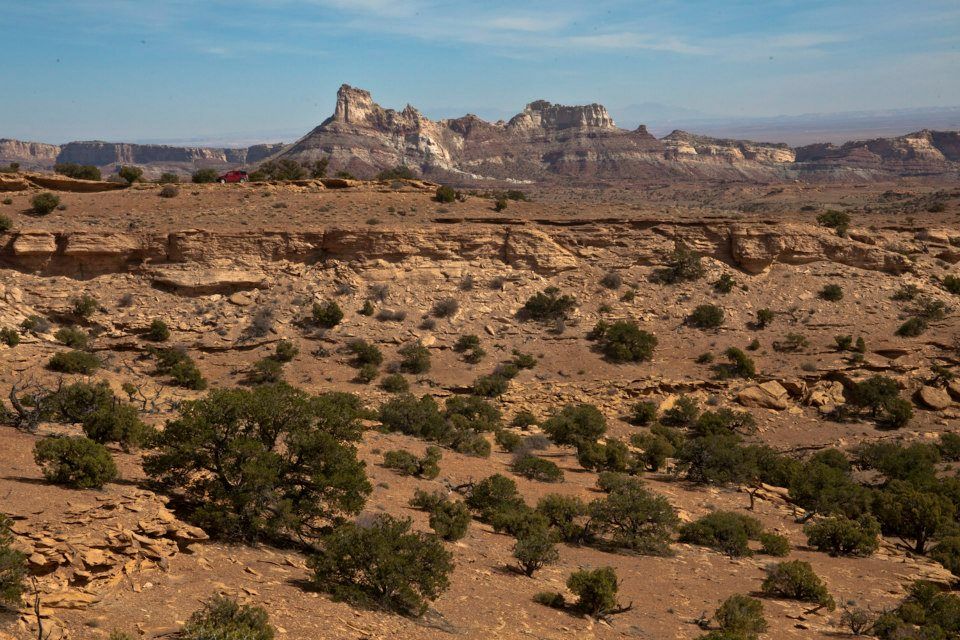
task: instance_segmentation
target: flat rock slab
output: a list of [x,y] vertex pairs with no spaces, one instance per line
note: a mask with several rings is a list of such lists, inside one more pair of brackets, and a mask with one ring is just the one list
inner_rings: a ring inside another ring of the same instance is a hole
[[266,287],[266,276],[261,272],[250,270],[226,269],[193,269],[187,270],[155,269],[149,272],[153,285],[159,288],[187,295],[207,295],[216,293],[227,294],[239,291]]

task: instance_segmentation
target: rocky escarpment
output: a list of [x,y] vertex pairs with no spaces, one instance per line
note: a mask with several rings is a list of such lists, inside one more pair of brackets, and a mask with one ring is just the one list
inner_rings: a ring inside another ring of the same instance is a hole
[[441,221],[450,223],[423,230],[334,226],[322,229],[297,231],[221,231],[185,230],[167,234],[73,231],[58,232],[22,230],[6,236],[0,250],[0,266],[38,274],[86,278],[108,273],[126,272],[144,275],[162,288],[193,294],[256,288],[263,282],[259,269],[274,262],[350,264],[358,268],[375,268],[385,264],[432,265],[489,259],[514,268],[548,276],[604,260],[641,265],[659,264],[677,243],[756,275],[776,263],[799,264],[828,261],[863,269],[899,274],[911,268],[911,259],[880,244],[868,244],[805,225],[719,223],[715,224],[678,225],[667,221],[624,221],[611,233],[611,226],[587,219],[560,227],[519,221],[515,224]]
[[304,162],[328,157],[334,170],[345,170],[364,177],[398,165],[412,166],[439,179],[489,178],[503,180],[548,181],[552,179],[659,179],[682,178],[745,179],[768,181],[802,178],[832,178],[845,175],[845,171],[855,178],[885,178],[906,174],[958,172],[957,132],[921,132],[899,138],[853,143],[841,146],[815,145],[795,150],[784,144],[713,138],[676,130],[659,141],[642,126],[632,131],[618,128],[603,105],[563,106],[538,99],[507,122],[489,123],[474,115],[434,122],[409,105],[400,111],[382,108],[367,91],[344,85],[338,91],[335,114],[278,156]]
[[5,163],[15,162],[20,164],[22,168],[27,169],[45,168],[53,165],[60,151],[60,147],[56,145],[34,142],[28,142],[11,139],[0,139],[0,162]]
[[74,163],[107,168],[125,164],[142,166],[148,169],[190,171],[197,167],[213,167],[220,168],[255,164],[277,153],[283,148],[282,144],[259,144],[248,147],[232,148],[195,147],[95,141],[71,142],[62,146],[0,138],[0,163],[18,162],[22,169],[52,169],[56,163]]
[[62,147],[56,159],[59,162],[105,166],[115,164],[128,164],[145,165],[161,163],[214,164],[244,164],[255,163],[279,151],[282,145],[258,145],[247,148],[221,148],[187,147],[160,145],[146,145],[92,141],[90,142],[71,142]]
[[881,171],[905,175],[940,173],[951,166],[955,172],[960,161],[960,131],[935,131],[924,130],[907,135],[893,138],[880,138],[864,141],[852,141],[839,146],[827,143],[809,145],[795,149],[798,168],[804,171],[834,171],[843,170],[865,172]]
[[[409,105],[400,111],[382,108],[367,91],[343,85],[338,92],[336,108],[332,116],[279,156],[299,161],[311,161],[329,157],[333,169],[368,176],[382,169],[404,164],[415,166],[428,175],[492,178],[506,180],[540,180],[560,176],[583,178],[644,178],[668,175],[697,175],[697,166],[673,165],[665,156],[665,146],[642,127],[632,131],[618,128],[603,105],[563,106],[540,100],[528,104],[523,111],[506,122],[489,123],[474,115],[434,122]],[[742,167],[734,164],[702,166],[710,176],[743,177],[747,172],[762,173],[765,168],[741,156]]]
[[796,153],[788,145],[781,143],[765,143],[741,140],[723,139],[697,135],[679,130],[675,130],[660,140],[667,149],[667,157],[676,158],[692,157],[705,158],[716,158],[735,162],[745,160],[775,163],[793,163]]

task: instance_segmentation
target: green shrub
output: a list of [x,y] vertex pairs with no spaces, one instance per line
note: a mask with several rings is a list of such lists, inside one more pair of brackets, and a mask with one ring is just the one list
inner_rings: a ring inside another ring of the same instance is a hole
[[427,448],[424,458],[418,458],[413,454],[405,450],[394,450],[384,453],[384,466],[405,475],[416,476],[425,479],[435,479],[439,474],[439,462],[442,458],[442,454],[439,448],[432,446]]
[[753,554],[748,546],[748,541],[757,539],[762,531],[762,527],[759,521],[754,518],[733,512],[715,511],[694,521],[684,525],[680,529],[680,541],[712,548],[722,552],[732,557],[748,556]]
[[839,301],[843,299],[843,291],[841,286],[837,284],[828,284],[820,291],[819,296],[822,300],[834,302]]
[[509,380],[501,375],[491,374],[492,375],[480,376],[474,381],[472,389],[474,394],[482,397],[489,398],[499,397],[506,392],[509,386]]
[[79,318],[85,319],[90,317],[98,308],[99,304],[97,299],[90,295],[85,293],[81,297],[71,299],[72,307],[72,314]]
[[531,412],[527,410],[522,410],[517,412],[511,422],[511,426],[525,430],[538,423],[536,416]]
[[193,173],[191,179],[193,183],[200,184],[217,182],[216,181],[219,175],[216,169],[210,168],[202,168],[204,169],[199,169]]
[[672,406],[663,412],[661,419],[662,423],[667,426],[678,427],[693,427],[700,415],[700,409],[696,400],[688,396],[682,395],[676,399]]
[[460,540],[465,536],[472,518],[468,508],[461,502],[445,501],[430,510],[429,525],[436,534],[443,539],[449,541]]
[[612,490],[605,497],[595,500],[588,505],[588,514],[591,521],[590,535],[599,537],[602,546],[625,549],[648,555],[669,555],[670,535],[679,521],[676,512],[665,497],[650,493],[640,481],[630,478]]
[[480,338],[474,334],[467,334],[459,337],[453,347],[454,351],[458,353],[466,352],[480,347]]
[[960,295],[960,277],[953,275],[948,275],[942,278],[941,284],[946,291],[955,295]]
[[850,390],[848,402],[852,407],[863,411],[867,411],[882,424],[891,428],[899,428],[905,426],[912,417],[913,410],[909,402],[899,397],[899,388],[895,380],[885,376],[875,375],[868,379],[854,384]]
[[283,377],[283,366],[281,362],[271,358],[262,358],[254,363],[251,369],[247,374],[246,379],[247,383],[255,385],[269,384],[279,382]]
[[495,442],[505,451],[509,453],[515,452],[521,448],[524,442],[524,438],[518,434],[500,428],[495,434]]
[[33,212],[38,215],[46,215],[50,213],[59,206],[61,202],[58,196],[49,192],[44,192],[34,196],[31,200],[31,204]]
[[563,478],[563,472],[554,462],[528,454],[517,458],[511,465],[511,470],[515,473],[528,479],[543,482],[560,482]]
[[724,273],[719,278],[719,279],[712,284],[714,291],[721,294],[726,294],[731,292],[736,284],[736,282],[731,275]]
[[178,174],[170,172],[163,172],[156,180],[157,184],[166,185],[170,185],[179,184],[180,178]]
[[199,610],[193,613],[186,624],[177,636],[183,640],[274,640],[275,630],[269,623],[268,614],[263,608],[240,604],[229,598],[217,595],[209,601]]
[[916,337],[924,333],[928,329],[928,324],[926,320],[920,317],[911,317],[906,321],[896,330],[895,335],[902,337]]
[[809,342],[803,334],[791,332],[786,334],[782,341],[774,341],[773,346],[774,350],[778,352],[789,353],[797,352],[809,347]]
[[25,587],[24,582],[27,575],[27,564],[26,557],[22,552],[12,549],[10,545],[14,541],[11,529],[12,521],[5,515],[0,512],[0,608],[6,606],[12,609],[19,608]]
[[621,274],[615,271],[609,271],[601,278],[600,283],[605,288],[612,290],[617,290],[623,285],[623,279]]
[[655,472],[663,468],[667,460],[675,455],[676,451],[675,446],[665,437],[651,433],[633,434],[630,439],[632,445],[642,451],[636,456],[636,460],[641,463],[644,469]]
[[848,351],[852,349],[853,345],[853,339],[852,335],[836,335],[834,339],[836,347],[838,351]]
[[207,386],[207,382],[198,367],[191,359],[187,358],[176,363],[171,367],[169,372],[173,381],[177,386],[193,390],[204,390]]
[[156,342],[164,342],[168,340],[170,336],[170,331],[168,326],[162,319],[154,319],[151,324],[145,336],[149,340]]
[[742,594],[734,594],[724,601],[714,614],[714,618],[722,631],[744,640],[755,640],[759,634],[767,630],[767,623],[763,616],[764,611],[762,603],[758,600]]
[[757,329],[762,329],[767,327],[773,322],[775,315],[771,309],[767,308],[762,308],[757,310],[754,325]]
[[603,442],[585,441],[577,444],[577,459],[579,464],[586,469],[596,471],[608,471],[623,472],[634,466],[630,451],[623,442],[608,439]]
[[383,363],[383,355],[379,348],[375,345],[361,339],[355,339],[348,343],[347,349],[353,356],[353,366],[358,367],[368,364],[378,366]]
[[851,222],[851,217],[848,213],[836,210],[829,210],[817,216],[817,222],[822,226],[835,229],[839,235],[845,234]]
[[924,554],[929,543],[934,539],[950,531],[956,511],[956,506],[948,497],[900,480],[894,480],[877,496],[874,506],[874,512],[885,534],[898,537],[905,542],[913,541],[912,550],[918,554]]
[[299,353],[299,349],[291,340],[280,340],[276,345],[275,352],[272,358],[278,362],[286,363],[292,361]]
[[458,193],[451,187],[442,185],[437,187],[435,194],[435,201],[442,203],[451,203],[455,201]]
[[559,560],[559,553],[553,540],[548,530],[544,528],[536,528],[518,537],[513,548],[513,555],[525,575],[530,578],[540,569],[546,565],[551,564]]
[[382,377],[380,384],[381,388],[386,391],[392,393],[403,393],[409,391],[409,384],[405,378],[400,374],[390,374]]
[[364,364],[358,368],[353,381],[360,384],[370,384],[379,374],[379,369],[377,366],[370,364]]
[[658,407],[656,403],[651,401],[640,401],[631,406],[629,423],[639,426],[646,426],[656,421],[658,411]]
[[943,459],[952,462],[960,461],[960,434],[950,431],[941,434],[938,448]]
[[454,298],[444,298],[435,303],[432,309],[432,314],[438,318],[446,318],[451,317],[459,311],[460,306],[458,301]]
[[45,478],[51,482],[78,488],[102,488],[104,484],[113,481],[117,476],[117,468],[109,452],[104,446],[84,437],[46,437],[36,442],[34,449],[34,458],[37,464],[42,467]]
[[694,281],[703,278],[705,274],[705,269],[701,261],[700,255],[682,246],[678,246],[666,259],[666,266],[655,275],[657,280],[670,284],[686,281]]
[[418,178],[417,174],[413,169],[406,165],[398,165],[390,169],[386,169],[379,172],[374,179],[379,181],[402,180],[414,180]]
[[513,509],[523,505],[523,501],[517,489],[516,483],[511,479],[499,474],[495,474],[476,483],[471,489],[466,501],[467,506],[477,513],[481,520],[489,521],[493,514],[504,509]]
[[640,329],[636,323],[631,321],[618,321],[605,328],[601,335],[596,336],[601,352],[610,360],[617,363],[646,361],[651,359],[658,341],[654,335]]
[[536,512],[544,517],[547,525],[556,538],[565,542],[577,542],[581,540],[584,534],[584,525],[582,521],[587,512],[587,505],[578,497],[559,494],[548,494],[540,499],[536,507]]
[[704,304],[696,307],[687,318],[687,323],[694,327],[702,329],[713,329],[722,326],[725,315],[724,310],[720,307],[710,304]]
[[790,550],[789,540],[785,536],[770,532],[762,532],[759,536],[759,540],[761,544],[761,553],[776,557],[783,557],[789,554]]
[[315,302],[312,307],[311,315],[313,323],[320,327],[331,328],[336,326],[342,321],[344,314],[342,310],[336,301],[331,300],[322,304]]
[[82,165],[75,163],[56,163],[54,166],[55,173],[76,179],[90,180],[97,181],[101,180],[102,176],[99,168],[92,165]]
[[82,330],[74,327],[64,327],[57,330],[54,336],[57,341],[66,346],[76,349],[85,349],[89,341],[89,335]]
[[143,168],[132,166],[121,166],[118,172],[119,177],[129,184],[141,181],[143,174]]
[[564,595],[558,592],[539,592],[534,595],[533,600],[535,602],[542,605],[557,609],[562,609],[566,607],[566,601]]
[[137,447],[149,441],[152,431],[141,420],[135,408],[131,405],[114,400],[100,405],[96,410],[89,413],[83,418],[82,425],[85,435],[92,440],[101,444],[111,442],[119,443],[125,450]]
[[835,607],[835,603],[822,580],[816,575],[809,562],[796,560],[779,563],[767,569],[767,576],[761,586],[761,591],[767,596],[813,603],[827,608],[832,611]]
[[425,612],[429,602],[440,596],[449,586],[449,576],[453,569],[452,556],[435,537],[410,531],[411,520],[399,520],[384,514],[378,516],[369,526],[363,527],[350,523],[342,525],[323,538],[323,543],[310,561],[315,586],[331,593],[337,598],[356,604],[376,604],[401,613],[420,616]]
[[8,232],[13,227],[13,223],[11,219],[7,216],[3,214],[0,214],[0,234]]
[[52,356],[47,365],[50,370],[57,372],[70,374],[74,373],[85,374],[90,374],[100,367],[100,361],[94,354],[82,351],[75,350],[67,352],[58,352]]
[[0,343],[4,344],[10,347],[16,347],[20,342],[20,334],[14,329],[6,327],[0,329]]
[[852,520],[839,514],[809,525],[805,529],[809,544],[820,551],[828,553],[832,556],[869,556],[879,548],[880,525],[872,515],[863,515],[857,520]]
[[182,493],[186,513],[212,535],[227,539],[255,540],[264,537],[316,535],[315,522],[361,511],[371,488],[353,443],[360,438],[361,405],[355,395],[336,393],[314,396],[282,383],[246,389],[215,390],[200,400],[184,402],[176,419],[169,421],[158,437],[157,450],[146,458],[143,466],[148,475],[163,486],[175,487]]
[[756,376],[756,369],[754,361],[740,349],[735,347],[730,347],[725,351],[725,355],[729,361],[728,363],[714,365],[713,369],[716,375],[720,379],[725,379],[734,377],[739,378],[752,378]]
[[617,596],[619,585],[615,570],[611,567],[603,567],[591,570],[587,569],[574,572],[567,580],[567,588],[578,597],[574,607],[585,614],[598,618],[613,613],[618,609]]
[[448,428],[444,417],[440,412],[436,402],[430,395],[424,395],[419,399],[408,393],[403,393],[391,398],[380,407],[378,417],[384,428],[388,431],[393,431],[430,440],[439,440],[446,435]]
[[955,576],[960,576],[960,536],[954,535],[942,538],[938,541],[935,547],[931,549],[929,554],[930,558],[938,562]]
[[418,342],[405,345],[398,350],[398,354],[401,356],[400,369],[405,372],[416,374],[425,373],[429,371],[431,367],[431,361],[429,349],[418,341]]
[[561,446],[567,445],[574,446],[582,442],[595,441],[606,432],[606,421],[602,413],[592,404],[570,404],[546,420],[540,427],[555,444]]
[[532,296],[527,300],[521,310],[523,316],[530,319],[541,322],[565,320],[577,305],[577,300],[573,297],[565,294],[561,295],[559,289],[555,287],[548,287],[543,291]]

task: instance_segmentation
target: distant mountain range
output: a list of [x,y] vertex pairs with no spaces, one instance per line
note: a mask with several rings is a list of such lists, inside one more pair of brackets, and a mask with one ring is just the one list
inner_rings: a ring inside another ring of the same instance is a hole
[[[698,113],[651,103],[635,105],[619,113],[628,120],[644,116],[652,126],[619,127],[603,105],[562,106],[543,101],[532,102],[516,115],[491,122],[474,115],[432,121],[410,105],[400,111],[382,108],[367,91],[343,85],[338,92],[334,114],[293,144],[261,144],[239,148],[95,142],[72,142],[61,146],[0,139],[0,162],[19,162],[26,168],[50,169],[57,162],[91,163],[109,171],[123,164],[144,165],[149,175],[163,171],[189,172],[198,167],[251,166],[268,159],[288,159],[300,162],[329,159],[331,171],[345,171],[363,178],[398,165],[407,165],[429,178],[456,182],[577,180],[584,181],[691,178],[769,180],[794,179],[870,179],[960,172],[960,108],[922,110],[922,122],[942,123],[947,131],[922,130],[907,135],[883,136],[836,145],[830,141],[843,139],[842,131],[900,131],[919,118],[917,110],[909,110],[735,120],[707,118]],[[785,144],[750,140],[817,140],[821,142],[795,147]],[[666,128],[680,122],[689,123],[699,134]]]

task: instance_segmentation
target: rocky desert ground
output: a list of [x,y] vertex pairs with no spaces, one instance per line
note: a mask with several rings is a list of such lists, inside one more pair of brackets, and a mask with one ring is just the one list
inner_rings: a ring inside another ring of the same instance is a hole
[[[902,604],[915,580],[927,580],[950,590],[957,569],[955,496],[960,385],[954,377],[960,358],[960,188],[952,178],[935,177],[857,182],[715,180],[610,182],[601,187],[519,185],[525,199],[495,199],[491,190],[468,190],[452,202],[437,202],[437,185],[417,180],[327,180],[234,184],[180,184],[168,198],[155,183],[93,192],[89,183],[28,173],[7,181],[0,212],[11,224],[0,235],[0,360],[0,510],[11,518],[11,547],[27,559],[22,601],[3,615],[0,637],[48,638],[175,637],[201,605],[217,594],[266,610],[279,638],[700,638],[831,638],[851,636],[856,614],[872,623]],[[435,542],[431,514],[409,505],[418,489],[469,504],[472,517],[463,537],[438,543],[453,561],[448,580],[420,617],[345,601],[314,581],[311,556],[329,540],[280,532],[250,541],[210,527],[183,493],[191,477],[160,483],[144,460],[178,444],[170,438],[132,444],[101,436],[119,472],[99,489],[52,481],[34,458],[37,442],[91,432],[89,418],[41,408],[77,383],[105,383],[119,405],[162,434],[199,400],[224,389],[276,387],[278,379],[315,397],[341,391],[358,397],[356,451],[371,491],[343,519],[369,523],[379,514],[412,519],[412,530]],[[565,521],[581,533],[568,536],[552,521],[545,544],[558,552],[529,577],[516,569],[515,546],[525,539],[522,526],[478,507],[477,486],[495,473],[510,479],[529,508],[553,493],[614,510],[614,498],[636,498],[643,507],[602,518],[599,507]],[[412,402],[432,397],[450,421],[456,403],[474,403],[468,438],[457,440],[412,436],[431,416],[412,412],[402,429],[380,407]],[[694,538],[692,523],[712,513],[735,513],[790,544],[785,556],[772,555],[754,530],[746,547],[727,544],[739,533]],[[571,573],[612,566],[618,581],[615,606],[585,613],[567,584]],[[773,592],[763,585],[776,564],[808,562],[833,601]],[[735,593],[760,600],[767,626],[746,636],[722,630],[714,611]],[[388,468],[383,454],[400,449],[421,457],[435,444],[441,454],[438,474]],[[920,634],[926,621],[898,610],[884,637],[957,637]],[[809,534],[816,524],[840,522],[856,542],[828,548]],[[36,215],[31,199],[48,190],[59,197],[60,208]],[[96,362],[81,372],[50,360],[67,351]],[[758,467],[733,456],[745,449],[768,456]],[[871,404],[864,386],[879,379],[886,395]],[[187,373],[162,368],[163,354],[177,354]],[[564,594],[566,607],[542,605],[542,591]],[[606,430],[572,434],[600,414]],[[523,456],[539,460],[543,474],[523,472]],[[670,513],[655,523],[651,503]]]

